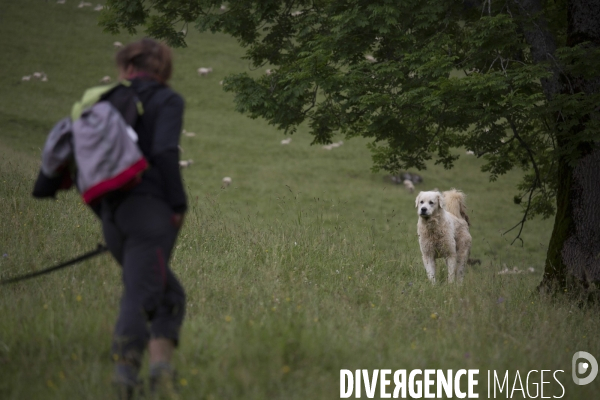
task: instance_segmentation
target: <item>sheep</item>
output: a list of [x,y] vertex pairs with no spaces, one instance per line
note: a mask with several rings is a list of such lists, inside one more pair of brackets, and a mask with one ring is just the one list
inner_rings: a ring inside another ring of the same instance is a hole
[[94,11],[100,11],[104,8],[103,5],[99,4],[94,8]]
[[31,75],[27,75],[29,76],[24,76],[22,77],[22,81],[30,81],[31,79]]
[[227,6],[224,4],[223,3],[220,7],[221,12],[222,11],[226,11],[227,10]]
[[57,0],[57,4],[65,4],[66,0]]
[[411,193],[413,193],[415,188],[413,183],[411,180],[405,179],[403,182],[405,188]]
[[223,85],[223,80],[222,80],[218,83],[221,85]]
[[196,134],[193,132],[188,132],[184,129],[182,132],[185,136],[190,137],[194,137]]
[[339,142],[332,143],[328,145],[324,145],[323,148],[323,149],[328,150],[333,150],[331,149],[336,148],[342,146],[344,142],[343,141],[339,141]]
[[474,151],[470,150],[467,150],[466,153],[468,155],[475,155]]
[[116,40],[113,44],[113,45],[115,48],[119,48],[123,47],[123,44],[121,42],[117,41]]
[[206,76],[213,71],[212,67],[207,67],[209,68],[203,67],[202,67],[197,70],[199,76]]
[[419,175],[415,173],[405,172],[403,172],[396,176],[390,176],[391,181],[397,184],[403,183],[407,180],[413,183],[414,184],[419,184],[423,182],[423,178]]
[[100,83],[110,83],[111,81],[111,77],[109,76],[103,76],[105,77],[101,78]]
[[269,75],[273,74],[273,71],[270,69],[266,69],[265,72],[265,74],[269,76]]
[[419,175],[415,173],[405,172],[407,173],[403,173],[399,176],[403,179],[401,180],[409,180],[415,184],[418,184],[423,182],[423,178]]
[[47,82],[48,80],[47,75],[45,74],[43,74],[41,80],[43,82]]
[[222,188],[225,188],[229,186],[232,182],[232,178],[230,177],[224,177],[222,180]]
[[[513,267],[512,270],[507,267],[506,264],[503,264],[503,269],[496,274],[502,275],[507,274],[518,274],[526,272],[525,270],[522,270],[516,267]],[[527,267],[527,272],[531,273],[535,273],[535,269],[532,267]]]
[[497,274],[501,275],[508,274],[519,274],[523,272],[523,271],[514,266],[512,270],[511,270],[504,264],[504,266],[503,270],[499,271]]
[[81,1],[78,6],[78,8],[89,7],[93,6],[92,5],[91,3],[87,2],[85,2]]
[[295,11],[290,14],[292,17],[296,17],[302,15],[303,13],[304,12],[300,10],[296,10],[298,11]]
[[289,144],[292,140],[292,138],[289,138],[281,140],[281,144],[284,145],[285,145]]
[[32,75],[32,77],[37,79],[41,79],[43,75],[46,75],[42,72],[34,72]]
[[377,61],[372,55],[365,55],[365,59],[370,62],[374,62],[373,63]]
[[186,168],[193,164],[193,160],[189,159],[191,160],[180,160],[179,163],[180,168]]

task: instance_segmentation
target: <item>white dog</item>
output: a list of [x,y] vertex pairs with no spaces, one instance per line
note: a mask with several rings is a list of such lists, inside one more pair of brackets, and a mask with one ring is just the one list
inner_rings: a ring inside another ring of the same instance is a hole
[[464,274],[465,265],[469,256],[472,240],[469,230],[469,221],[466,211],[465,195],[460,191],[454,189],[441,193],[437,191],[420,192],[415,203],[418,213],[419,219],[417,227],[420,247],[425,268],[429,279],[435,284],[435,258],[445,258],[448,271],[448,282],[462,281]]

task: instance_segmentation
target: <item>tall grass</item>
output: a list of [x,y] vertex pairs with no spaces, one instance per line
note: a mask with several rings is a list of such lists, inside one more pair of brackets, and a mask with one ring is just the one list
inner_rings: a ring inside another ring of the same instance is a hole
[[[189,48],[176,51],[176,71],[171,85],[186,97],[185,127],[198,135],[182,138],[183,158],[196,161],[184,174],[190,206],[171,264],[187,290],[187,315],[176,360],[184,399],[339,399],[339,369],[480,368],[480,397],[485,398],[486,370],[526,372],[533,369],[565,370],[560,377],[568,399],[598,398],[600,380],[584,387],[575,386],[570,378],[572,353],[581,349],[600,356],[598,309],[581,308],[560,299],[553,301],[533,294],[540,279],[551,223],[547,221],[528,221],[522,246],[508,244],[514,236],[501,234],[519,220],[521,210],[511,202],[518,171],[491,185],[480,171],[481,160],[463,157],[451,172],[432,166],[422,173],[425,181],[419,189],[458,187],[467,193],[474,240],[472,255],[483,263],[469,268],[463,285],[447,285],[442,264],[437,265],[441,283],[433,287],[427,281],[418,247],[414,197],[379,174],[369,173],[370,161],[362,140],[353,140],[330,152],[308,144],[312,141],[303,126],[288,147],[279,145],[283,135],[261,121],[253,121],[233,112],[232,98],[217,84],[226,74],[248,70],[234,41],[221,35],[189,34]],[[74,192],[62,193],[56,200],[36,201],[30,195],[45,135],[83,90],[107,74],[115,76],[110,61],[113,40],[128,41],[125,36],[104,36],[95,25],[95,13],[69,2],[62,6],[47,2],[17,0],[0,2],[0,42],[7,55],[0,62],[0,132],[0,277],[5,278],[45,267],[92,249],[102,241],[99,223]],[[111,360],[108,350],[121,290],[119,266],[106,254],[56,273],[0,289],[0,399],[110,399]],[[20,81],[21,76],[40,69],[49,75],[49,83]],[[504,266],[535,270],[533,274],[497,275]],[[196,68],[211,65],[215,72],[205,78],[197,77]],[[222,176],[232,176],[233,184],[225,190],[220,188]],[[556,384],[544,395],[561,395]]]

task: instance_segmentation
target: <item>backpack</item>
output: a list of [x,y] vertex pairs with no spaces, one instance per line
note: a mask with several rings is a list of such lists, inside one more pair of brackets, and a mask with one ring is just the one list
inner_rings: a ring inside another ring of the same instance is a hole
[[33,191],[33,196],[39,198],[55,196],[58,190],[70,188],[74,182],[85,203],[93,205],[109,192],[128,190],[141,181],[141,174],[149,166],[137,144],[137,135],[132,127],[143,112],[143,108],[134,90],[125,81],[114,85],[95,87],[87,90],[80,101],[74,104],[70,116],[59,121],[50,132],[42,152],[42,164]]

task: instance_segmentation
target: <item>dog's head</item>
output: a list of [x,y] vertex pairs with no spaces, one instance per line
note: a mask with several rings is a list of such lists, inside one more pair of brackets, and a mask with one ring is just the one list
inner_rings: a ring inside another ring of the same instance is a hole
[[425,192],[420,192],[416,199],[415,206],[417,209],[419,216],[426,218],[428,218],[435,214],[440,210],[444,208],[444,202],[443,195],[438,191],[429,191]]

